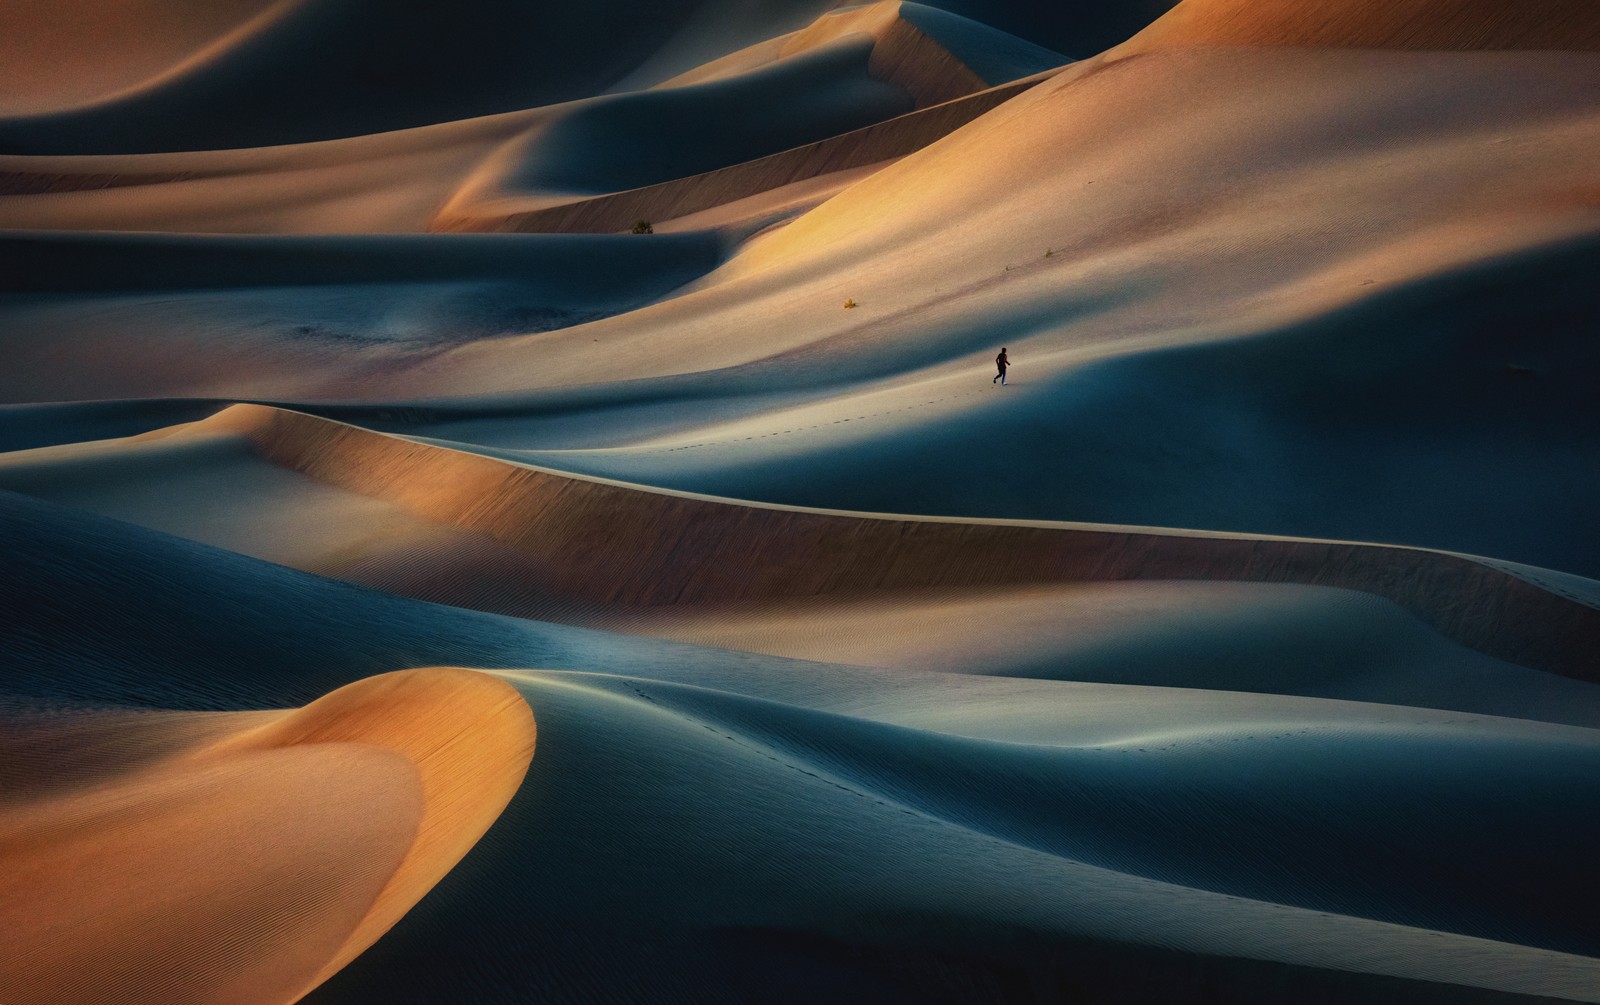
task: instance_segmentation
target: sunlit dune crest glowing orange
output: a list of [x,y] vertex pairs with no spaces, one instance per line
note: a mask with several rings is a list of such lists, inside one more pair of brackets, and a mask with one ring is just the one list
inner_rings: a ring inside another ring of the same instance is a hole
[[8,942],[0,964],[0,1002],[294,1002],[381,936],[465,854],[499,814],[520,783],[533,753],[535,728],[528,706],[512,687],[469,670],[431,669],[393,673],[351,684],[299,710],[281,712],[118,714],[36,721],[8,734],[35,742],[57,730],[73,731],[73,743],[113,753],[63,778],[59,763],[33,786],[17,767],[30,761],[25,750],[9,750],[7,797],[0,804],[0,925]]
[[1600,50],[1600,5],[1584,0],[1297,0],[1186,0],[1118,51],[1129,51],[1185,45],[1258,45],[1447,50],[1527,49]]

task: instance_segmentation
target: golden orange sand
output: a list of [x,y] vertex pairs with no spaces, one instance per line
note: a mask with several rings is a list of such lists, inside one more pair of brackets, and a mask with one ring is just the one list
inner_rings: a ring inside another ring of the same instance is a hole
[[5,5],[0,42],[0,116],[41,113],[85,104],[163,75],[222,46],[300,5],[302,0],[67,0],[59,3],[24,2]]
[[1187,45],[1252,45],[1439,50],[1531,49],[1568,50],[1600,50],[1600,6],[1586,0],[1185,0],[1117,52]]
[[275,712],[73,715],[58,723],[34,720],[21,731],[33,743],[64,730],[77,757],[76,771],[49,757],[36,784],[14,777],[0,806],[0,925],[8,943],[0,961],[0,1002],[282,1003],[297,1000],[380,937],[464,855],[500,813],[526,773],[536,739],[533,718],[522,697],[500,680],[465,670],[432,669],[397,672],[351,684],[299,710]]

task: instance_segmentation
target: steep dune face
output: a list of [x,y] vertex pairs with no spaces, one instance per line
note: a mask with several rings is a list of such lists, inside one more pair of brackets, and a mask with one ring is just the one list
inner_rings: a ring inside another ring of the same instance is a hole
[[[284,1003],[299,999],[378,938],[465,854],[500,813],[521,781],[533,752],[534,725],[526,703],[505,684],[465,671],[429,670],[393,674],[350,685],[299,711],[137,716],[79,714],[58,722],[37,717],[7,729],[6,797],[0,808],[0,921],[7,930],[8,950],[0,966],[0,994],[8,1000],[36,1002],[189,1001]],[[27,771],[34,749],[65,729],[77,734],[70,743],[117,755],[100,763],[83,763],[63,782],[58,761],[42,785]]]
[[1538,50],[1600,50],[1600,10],[1585,0],[1185,0],[1117,52],[1129,52],[1182,45],[1250,45],[1445,50],[1529,49]]

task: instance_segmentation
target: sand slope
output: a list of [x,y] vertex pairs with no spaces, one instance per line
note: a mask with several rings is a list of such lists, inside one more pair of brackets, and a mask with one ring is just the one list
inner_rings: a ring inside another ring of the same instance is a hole
[[[296,1000],[372,943],[456,863],[495,819],[520,783],[533,749],[534,727],[526,705],[502,683],[461,671],[412,671],[355,683],[297,712],[118,717],[80,713],[57,722],[39,716],[7,729],[9,785],[0,825],[9,952],[0,967],[0,994],[17,1001],[103,1001],[286,1002]],[[119,756],[36,795],[27,769],[32,744],[66,728]]]
[[[0,55],[0,396],[0,1000],[395,1003],[458,1001],[1508,1003],[1600,1000],[1595,803],[1600,797],[1600,477],[1599,261],[1600,19],[1573,0],[878,2],[675,0],[647,7],[302,0],[162,9],[74,0],[57,10],[23,6]],[[988,381],[1000,345],[1015,364],[1006,387]]]
[[[101,448],[61,447],[12,454],[0,468],[0,486],[76,503],[220,545],[406,592],[394,571],[435,564],[453,584],[452,565],[437,566],[436,550],[463,550],[481,564],[474,578],[494,610],[547,617],[589,609],[644,610],[668,605],[745,604],[788,598],[1068,581],[1199,578],[1339,586],[1386,596],[1444,634],[1496,656],[1586,680],[1594,674],[1588,647],[1600,631],[1600,611],[1584,596],[1457,556],[1325,542],[1271,541],[1210,535],[885,518],[747,505],[584,479],[406,441],[318,418],[256,406],[236,406],[200,424]],[[352,525],[379,518],[370,497],[397,506],[402,513],[383,516],[380,550],[355,565],[346,557]],[[241,435],[249,450],[273,464],[348,494],[339,498],[298,480],[272,490],[239,454]],[[262,522],[274,513],[347,529],[316,544],[315,525],[295,530]],[[219,495],[217,490],[248,477],[257,483],[248,490]],[[468,595],[447,591],[429,598],[468,604]],[[209,468],[218,473],[199,483],[179,478]],[[206,498],[206,514],[183,501]]]
[[[1173,1000],[1202,985],[1231,1000],[1522,1001],[1521,994],[1590,1001],[1594,975],[1585,919],[1592,877],[1576,850],[1591,840],[1593,730],[1366,704],[1236,693],[848,668],[680,649],[633,654],[590,632],[585,671],[508,674],[540,712],[539,766],[472,854],[378,942],[308,1000],[424,1001],[457,994],[510,1002],[531,996],[688,998],[709,985],[729,1001],[791,988],[794,998],[869,991],[888,1000],[1003,1000],[1036,984],[1125,1000]],[[206,625],[135,638],[132,662],[126,634],[74,632],[81,667],[123,666],[136,687],[177,684],[193,697],[213,682],[172,673],[173,657],[225,624],[264,642],[233,658],[270,661],[287,624],[357,653],[404,631],[485,659],[496,645],[470,615],[361,591],[21,499],[3,510],[33,586],[21,599],[58,617],[30,620],[52,635],[74,622],[74,608],[182,611]],[[37,793],[57,802],[109,778],[146,778],[202,748],[233,762],[240,746],[300,739],[316,704],[304,714],[157,718],[147,730],[74,719],[76,767],[51,756]],[[214,686],[260,693],[313,669],[286,652],[282,663],[224,675]],[[60,677],[64,658],[25,633],[11,651],[55,664],[39,681]],[[1328,884],[1322,863],[1332,857],[1361,882]],[[323,708],[352,724],[351,692]],[[113,733],[97,766],[86,732]],[[366,707],[393,712],[392,690]],[[1412,769],[1389,771],[1398,750]],[[50,751],[24,733],[24,748]]]
[[1126,52],[1180,45],[1273,45],[1434,50],[1515,49],[1600,50],[1600,12],[1581,0],[1530,0],[1513,4],[1495,0],[1314,0],[1308,3],[1283,0],[1184,0],[1119,51]]

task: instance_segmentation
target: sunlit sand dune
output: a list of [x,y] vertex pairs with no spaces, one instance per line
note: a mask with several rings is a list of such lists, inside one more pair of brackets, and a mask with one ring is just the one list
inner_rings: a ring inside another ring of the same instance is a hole
[[1600,341],[1600,7],[1575,0],[936,0],[675,0],[657,5],[343,0],[150,4],[21,5],[0,40],[0,1004],[33,1003],[1013,1002],[1472,1005],[1600,1001],[1600,817]]
[[[1,903],[9,950],[0,966],[0,995],[10,1002],[142,1001],[289,1002],[315,987],[378,938],[468,850],[500,813],[527,769],[535,731],[526,704],[504,684],[463,671],[417,671],[363,680],[295,712],[33,715],[5,729],[7,786],[0,821]],[[72,738],[61,746],[95,753],[64,773],[62,759],[37,756],[63,731]]]
[[[443,540],[480,562],[479,585],[506,577],[504,592],[488,594],[505,613],[550,617],[566,610],[627,610],[685,604],[739,604],[789,598],[1064,581],[1198,578],[1338,586],[1384,595],[1449,637],[1508,660],[1589,680],[1594,673],[1586,642],[1600,632],[1600,614],[1589,597],[1546,587],[1498,567],[1451,555],[1336,543],[1164,534],[1127,530],[884,518],[746,505],[568,476],[409,441],[318,418],[255,406],[236,406],[205,422],[140,441],[12,453],[0,467],[0,486],[77,504],[226,547],[392,589],[405,589],[403,581],[380,579],[412,564],[426,569],[441,539],[426,523],[453,529]],[[253,476],[248,452],[311,481]],[[351,563],[351,534],[361,522],[384,529],[355,551],[371,564]],[[375,498],[399,507],[398,514],[362,501]],[[468,603],[447,590],[427,599]],[[304,530],[281,521],[308,518]]]
[[128,230],[227,233],[339,233],[420,231],[481,160],[546,113],[540,109],[369,136],[290,146],[148,154],[0,156],[0,228],[46,230]]
[[[280,629],[286,618],[340,659],[398,642],[397,633],[483,661],[526,655],[583,662],[590,672],[505,673],[539,712],[540,752],[528,781],[466,862],[310,1001],[422,1001],[459,993],[508,1002],[536,992],[561,997],[688,997],[709,981],[737,1000],[783,983],[799,998],[872,989],[887,1000],[1004,1000],[1036,982],[1115,1000],[1171,1000],[1199,982],[1234,1000],[1269,1000],[1286,991],[1306,1001],[1519,1001],[1518,994],[1591,1001],[1595,974],[1585,919],[1592,880],[1567,866],[1592,837],[1594,730],[1327,700],[792,663],[494,619],[369,593],[24,500],[6,507],[5,533],[32,526],[18,559],[33,584],[19,599],[48,632],[121,593],[120,607],[160,624],[205,623],[130,640],[109,632],[79,632],[73,663],[25,632],[10,649],[47,693],[77,665],[109,687],[179,686],[167,703],[188,705],[214,687],[245,695],[288,686],[307,670]],[[10,736],[38,756],[32,792],[59,802],[117,777],[141,779],[200,755],[238,760],[241,748],[336,738],[298,735],[306,721],[350,723],[358,688],[288,717],[152,717],[142,732],[124,720],[81,717]],[[261,640],[226,659],[240,669],[217,680],[160,671],[191,644],[211,637]],[[77,730],[60,759],[45,738]],[[1352,883],[1326,883],[1330,856]],[[392,713],[392,688],[366,707]],[[1389,771],[1398,750],[1411,769]]]
[[1527,0],[1515,4],[1494,0],[1209,0],[1185,0],[1119,51],[1128,52],[1160,47],[1188,45],[1266,45],[1439,50],[1510,49],[1543,50],[1600,50],[1600,11],[1584,0]]

